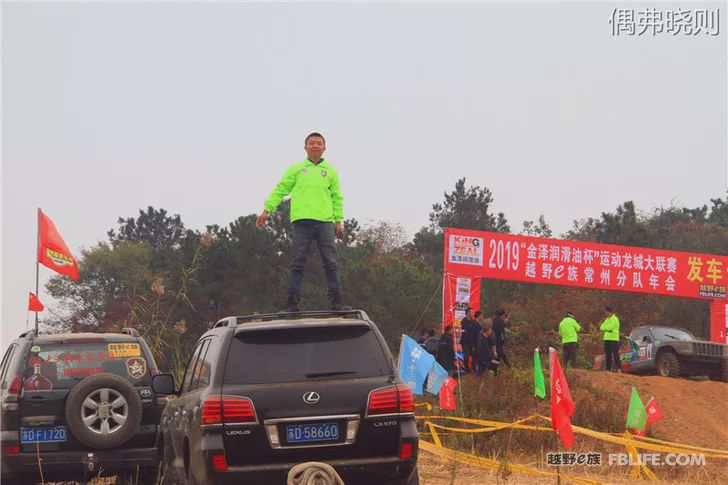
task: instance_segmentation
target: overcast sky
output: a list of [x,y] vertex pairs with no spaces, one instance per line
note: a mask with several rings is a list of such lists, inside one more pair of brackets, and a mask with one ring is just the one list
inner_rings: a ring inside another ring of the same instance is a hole
[[[149,204],[181,215],[188,228],[202,229],[210,223],[226,224],[243,214],[255,213],[287,166],[304,158],[303,139],[310,131],[322,131],[328,141],[327,159],[340,171],[347,218],[398,221],[412,234],[425,224],[432,205],[461,178],[493,190],[495,211],[504,211],[514,232],[543,213],[558,235],[571,228],[572,221],[612,210],[628,199],[642,209],[672,204],[698,206],[725,194],[728,177],[726,159],[726,4],[460,4],[343,5],[281,4],[3,4],[2,316],[3,348],[25,328],[27,293],[35,286],[36,208],[40,206],[52,218],[73,252],[105,239],[119,216],[132,216]],[[720,7],[720,35],[612,35],[614,7],[632,8],[636,18],[648,6],[661,11]],[[48,280],[51,271],[41,267],[41,282]],[[53,305],[43,288],[40,299]]]

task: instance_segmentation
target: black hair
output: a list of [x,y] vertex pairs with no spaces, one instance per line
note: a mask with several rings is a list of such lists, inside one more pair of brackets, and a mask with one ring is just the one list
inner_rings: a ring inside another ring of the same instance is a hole
[[611,306],[605,306],[604,310],[607,312],[613,313],[613,310]]
[[479,310],[474,313],[474,316],[476,319],[482,315],[484,313],[480,310]]
[[314,137],[318,137],[325,141],[325,138],[320,133],[316,132],[311,132],[305,139],[304,145],[305,144],[306,144],[310,138]]
[[506,315],[506,311],[505,310],[501,308],[501,309],[496,310],[495,315],[499,317]]
[[453,328],[451,327],[453,326],[449,325],[444,328],[444,333],[446,333],[450,330]]
[[435,330],[431,328],[427,330],[427,334],[431,337],[434,337],[435,333]]

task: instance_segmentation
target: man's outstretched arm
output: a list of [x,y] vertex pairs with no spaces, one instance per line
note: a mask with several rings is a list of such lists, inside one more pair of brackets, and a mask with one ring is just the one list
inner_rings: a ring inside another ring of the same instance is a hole
[[264,205],[264,210],[261,212],[256,221],[256,227],[261,228],[265,223],[269,214],[275,210],[282,201],[285,196],[289,195],[295,183],[295,177],[296,167],[295,165],[286,170],[286,171],[281,179],[269,196]]

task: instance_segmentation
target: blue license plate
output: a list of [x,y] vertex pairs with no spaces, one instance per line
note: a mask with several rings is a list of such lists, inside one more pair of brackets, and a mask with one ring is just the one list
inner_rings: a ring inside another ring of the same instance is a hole
[[320,423],[318,424],[303,424],[287,425],[286,429],[287,440],[288,444],[317,441],[334,441],[339,439],[339,431],[337,423]]
[[20,443],[38,443],[59,442],[63,442],[67,441],[67,427],[63,426],[56,426],[58,427],[40,428],[21,428]]

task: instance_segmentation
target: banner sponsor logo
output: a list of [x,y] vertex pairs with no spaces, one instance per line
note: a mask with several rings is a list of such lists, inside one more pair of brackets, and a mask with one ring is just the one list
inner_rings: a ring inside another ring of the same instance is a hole
[[449,256],[448,261],[452,263],[472,265],[479,266],[483,266],[483,238],[459,235],[451,235],[449,243]]

